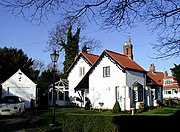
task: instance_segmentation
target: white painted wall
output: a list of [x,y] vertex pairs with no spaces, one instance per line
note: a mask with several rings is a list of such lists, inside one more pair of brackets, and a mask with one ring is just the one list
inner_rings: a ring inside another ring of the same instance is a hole
[[[104,56],[100,62],[95,68],[91,74],[90,73],[89,82],[89,93],[88,97],[89,97],[94,108],[101,108],[99,104],[99,102],[104,102],[104,104],[103,108],[106,109],[112,109],[115,103],[115,87],[118,87],[119,96],[118,100],[120,104],[122,110],[131,110],[132,102],[130,97],[132,90],[131,88],[132,86],[136,81],[140,83],[144,87],[146,82],[145,75],[145,73],[143,73],[132,71],[129,70],[124,73],[121,69],[116,66],[113,62],[108,59],[108,57]],[[105,67],[106,66],[110,66],[110,77],[103,77],[103,67]]]
[[[163,96],[164,100],[166,98],[180,98],[180,89],[176,88],[172,88],[170,89],[164,89],[163,92]],[[178,93],[175,93],[175,89],[177,92]],[[171,92],[170,94],[168,93]]]
[[[180,89],[176,86],[178,85],[173,85],[174,79],[172,78],[164,78],[163,81],[163,83],[164,81],[163,86],[171,86],[171,88],[164,88],[163,91],[163,98],[180,98]],[[168,81],[171,81],[169,83],[165,83]],[[176,90],[177,92],[178,93],[175,92]]]
[[24,101],[25,99],[25,108],[30,108],[30,100],[33,99],[34,99],[36,103],[36,84],[32,81],[23,73],[20,70],[16,72],[16,73],[3,83],[2,84],[2,97],[7,96],[13,95],[20,96]]
[[[99,104],[99,102],[103,102],[104,103],[103,108],[106,109],[112,109],[115,103],[115,87],[119,86],[119,93],[123,94],[122,93],[123,89],[124,88],[122,87],[126,85],[125,76],[126,78],[125,73],[124,73],[113,63],[105,56],[104,56],[100,62],[95,68],[91,74],[90,73],[89,82],[89,93],[88,97],[89,97],[92,104],[94,108],[101,108]],[[110,66],[110,77],[103,77],[103,67],[105,67],[106,66]]]
[[76,91],[76,94],[74,88],[76,87],[83,77],[84,76],[80,76],[79,73],[79,68],[81,67],[85,67],[85,74],[89,71],[90,67],[89,63],[88,65],[87,63],[84,59],[84,58],[81,57],[74,66],[71,70],[68,77],[69,85],[69,96],[71,101],[74,102],[78,103],[79,107],[81,105],[79,101],[77,102],[75,101],[75,97],[79,97],[78,93]]

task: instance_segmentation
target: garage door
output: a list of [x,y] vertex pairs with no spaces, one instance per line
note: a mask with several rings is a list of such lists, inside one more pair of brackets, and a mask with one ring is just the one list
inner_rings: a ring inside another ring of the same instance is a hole
[[15,95],[21,97],[25,102],[25,108],[30,108],[30,102],[31,96],[30,87],[9,87],[9,92],[8,90],[9,95]]

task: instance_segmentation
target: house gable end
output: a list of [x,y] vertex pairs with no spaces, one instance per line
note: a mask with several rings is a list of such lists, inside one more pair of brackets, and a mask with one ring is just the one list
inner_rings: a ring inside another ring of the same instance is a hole
[[[27,80],[28,78],[29,82],[35,85],[38,85],[35,83],[20,70],[22,69],[20,69],[16,72],[5,81],[0,85],[2,85],[9,81],[10,81],[11,78],[14,78],[18,73],[20,76],[24,76]],[[21,77],[19,77],[19,81],[21,81]]]
[[121,70],[124,72],[125,72],[125,70],[122,66],[122,65],[119,64],[116,60],[111,57],[113,56],[111,56],[106,52],[104,52],[104,56],[105,56],[113,63]]
[[78,62],[82,57],[84,61],[91,67],[93,64],[95,59],[99,57],[97,56],[92,54],[84,53],[80,53],[76,59],[75,60],[67,71],[67,74],[69,74],[73,68]]

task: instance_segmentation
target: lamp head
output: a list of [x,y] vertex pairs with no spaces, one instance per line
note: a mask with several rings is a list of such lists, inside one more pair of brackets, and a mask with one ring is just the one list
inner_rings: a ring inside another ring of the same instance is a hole
[[54,51],[51,55],[50,53],[51,61],[53,62],[57,62],[59,57],[59,55],[56,51],[55,49]]

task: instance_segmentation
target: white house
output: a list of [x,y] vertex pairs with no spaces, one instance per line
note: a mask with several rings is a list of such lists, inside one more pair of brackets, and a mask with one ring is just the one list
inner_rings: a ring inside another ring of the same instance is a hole
[[180,98],[180,86],[179,86],[177,81],[175,79],[174,81],[174,76],[168,76],[168,75],[167,71],[165,71],[163,81],[163,98],[165,99],[169,99]]
[[[61,79],[60,77],[60,80],[56,82],[55,83],[55,91],[54,96],[55,94],[54,98],[55,100],[55,104],[59,106],[67,106],[69,101],[69,94],[68,83],[67,79]],[[48,89],[48,105],[51,106],[53,105],[53,84],[51,84]]]
[[[91,102],[93,108],[102,109],[112,109],[116,101],[118,101],[123,111],[129,111],[132,109],[138,109],[142,107],[142,106],[155,107],[158,105],[158,101],[162,101],[162,74],[158,72],[152,72],[152,70],[148,71],[145,70],[133,60],[133,46],[130,39],[123,45],[124,54],[117,53],[109,50],[104,50],[100,56],[93,56],[92,54],[87,57],[85,53],[80,53],[78,57],[72,65],[68,72],[69,90],[69,95],[71,101],[76,103],[84,108],[86,102],[86,98],[89,98]],[[89,60],[93,58],[93,64]],[[76,98],[80,98],[80,102],[79,100]]]
[[[79,96],[83,101],[82,106],[84,106],[86,96],[90,99],[93,108],[97,108],[112,109],[116,101],[119,101],[122,110],[131,110],[131,108],[137,108],[141,107],[141,103],[145,101],[145,97],[146,77],[147,71],[146,71],[134,61],[133,62],[133,58],[132,49],[133,47],[130,40],[124,44],[124,55],[122,54],[107,50],[104,50],[100,56],[96,56],[95,62],[87,67],[84,76],[80,77],[78,73],[82,73],[80,71],[81,67],[88,64],[87,61],[81,53],[78,58],[72,66],[68,77],[69,83],[69,87],[71,92],[70,97],[73,99]],[[76,100],[72,100],[75,101],[78,103]]]
[[[93,54],[85,53],[80,53],[77,58],[76,58],[74,62],[68,70],[67,72],[68,74],[68,79],[67,77],[69,84],[69,97],[71,102],[75,103],[79,106],[80,106],[84,105],[82,103],[84,102],[76,101],[80,98],[82,100],[85,100],[83,99],[82,98],[82,97],[84,98],[86,95],[82,96],[80,96],[84,94],[84,92],[78,91],[75,91],[75,88],[82,79],[84,76],[89,70],[94,63],[98,58],[99,56]],[[88,82],[81,82],[83,83],[87,85],[88,85]],[[85,92],[85,94],[86,93],[88,92]]]
[[1,84],[1,89],[2,97],[6,96],[15,95],[21,97],[25,102],[25,108],[30,108],[31,99],[33,99],[35,104],[34,105],[36,106],[37,91],[36,84],[31,80],[19,69],[16,73],[15,73],[9,78]]
[[[121,109],[124,110],[129,110],[132,108],[139,108],[140,103],[144,101],[144,93],[146,82],[146,71],[130,58],[128,56],[113,52],[108,50],[104,50],[100,57],[92,67],[89,73],[89,94],[87,95],[91,102],[94,108],[97,108],[112,109],[117,99],[117,101],[119,101]],[[101,106],[102,102],[104,104]]]

